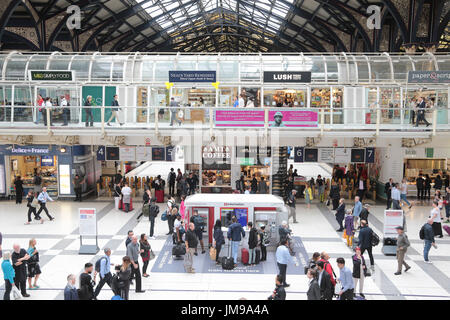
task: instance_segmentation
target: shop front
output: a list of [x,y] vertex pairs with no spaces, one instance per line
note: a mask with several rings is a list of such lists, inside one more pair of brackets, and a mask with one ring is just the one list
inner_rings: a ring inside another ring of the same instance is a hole
[[270,189],[271,161],[271,147],[265,147],[255,146],[251,147],[247,146],[243,147],[237,146],[236,149],[236,162],[239,166],[240,172],[240,176],[244,177],[245,188],[251,187],[251,183],[254,177],[258,182],[265,183],[267,187],[266,189],[269,190]]
[[97,162],[92,158],[89,146],[73,146],[39,145],[29,146],[7,145],[0,145],[0,155],[0,197],[6,197],[15,196],[14,182],[16,178],[20,176],[23,181],[24,191],[24,196],[31,190],[35,190],[34,179],[35,175],[39,173],[41,180],[41,187],[46,187],[48,192],[51,197],[64,198],[73,198],[75,195],[72,182],[75,174],[85,178],[86,183],[83,186],[83,194],[86,194],[94,190],[95,182],[100,172]]
[[201,189],[201,193],[232,193],[231,176],[231,147],[223,146],[210,145],[202,147],[202,162]]

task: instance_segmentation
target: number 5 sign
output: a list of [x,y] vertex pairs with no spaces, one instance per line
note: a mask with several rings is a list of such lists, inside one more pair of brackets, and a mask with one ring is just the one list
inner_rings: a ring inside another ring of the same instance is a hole
[[294,150],[294,162],[304,162],[304,147],[295,147]]

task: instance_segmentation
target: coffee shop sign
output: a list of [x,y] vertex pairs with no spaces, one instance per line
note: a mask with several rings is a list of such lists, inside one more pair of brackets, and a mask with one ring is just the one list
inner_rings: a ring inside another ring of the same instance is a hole
[[204,146],[206,147],[203,147],[202,157],[204,158],[211,159],[216,159],[231,158],[231,151],[230,147],[208,146]]

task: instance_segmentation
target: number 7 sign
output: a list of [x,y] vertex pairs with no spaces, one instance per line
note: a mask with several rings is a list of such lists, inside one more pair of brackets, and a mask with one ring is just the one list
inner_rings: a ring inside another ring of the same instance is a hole
[[366,148],[366,156],[365,154],[366,163],[374,163],[374,158],[375,148]]

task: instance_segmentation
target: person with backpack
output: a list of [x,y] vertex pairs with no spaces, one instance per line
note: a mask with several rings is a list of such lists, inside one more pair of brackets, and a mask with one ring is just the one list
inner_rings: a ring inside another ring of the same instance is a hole
[[194,253],[197,249],[198,243],[198,239],[195,231],[195,227],[194,223],[191,222],[187,231],[185,236],[185,240],[186,252],[184,260],[184,264],[186,272],[191,273],[195,273],[195,269],[193,267],[193,257]]
[[396,254],[397,256],[398,268],[396,273],[393,274],[397,275],[401,275],[402,267],[404,264],[405,268],[405,272],[406,272],[411,268],[405,261],[405,257],[407,250],[407,249],[410,245],[410,243],[407,236],[404,231],[404,229],[402,226],[398,226],[394,229],[396,229],[398,235],[397,240],[397,249]]
[[149,236],[150,234],[150,239],[154,240],[157,238],[154,236],[154,232],[155,220],[159,213],[159,208],[155,203],[154,199],[151,199],[150,203],[149,212],[150,229]]
[[131,279],[132,270],[131,272],[132,265],[131,260],[127,255],[122,258],[122,264],[115,267],[116,274],[113,279],[113,286],[115,295],[120,295],[123,300],[129,300],[129,294]]
[[361,255],[363,255],[367,249],[367,251],[369,255],[371,267],[372,271],[374,271],[374,260],[372,252],[372,248],[373,244],[372,243],[373,233],[374,233],[372,229],[368,226],[367,221],[363,220],[361,222],[361,227],[358,238],[359,242],[358,243],[361,250]]
[[[202,239],[205,224],[203,218],[204,217],[199,216],[197,210],[194,210],[193,215],[190,220],[191,223],[194,223],[195,229],[195,233],[200,243],[203,255],[205,252],[203,238]],[[194,255],[198,256],[197,249],[195,247],[195,251]]]
[[55,218],[50,215],[46,206],[47,201],[49,201],[53,202],[54,200],[48,195],[46,187],[43,187],[42,192],[39,194],[38,199],[40,205],[40,209],[38,210],[37,215],[38,216],[40,217],[40,213],[44,210],[50,221],[53,221]]
[[94,299],[96,299],[99,294],[105,283],[107,283],[110,288],[112,287],[111,283],[112,279],[112,274],[110,270],[111,265],[110,257],[111,253],[111,249],[105,247],[104,252],[105,255],[96,261],[95,265],[94,282],[96,278],[97,273],[98,274],[100,275],[100,280],[98,284],[95,289],[94,295]]
[[258,233],[256,228],[254,227],[252,221],[248,222],[248,228],[250,229],[249,234],[248,246],[249,248],[249,260],[248,264],[253,267],[256,263],[256,249],[258,245]]
[[432,246],[436,248],[437,248],[436,243],[435,245],[434,233],[432,225],[433,223],[433,219],[429,217],[426,224],[424,224],[420,230],[419,235],[420,239],[424,240],[424,249],[423,253],[424,257],[424,262],[427,263],[431,264],[432,263],[429,259],[429,252]]
[[174,173],[174,168],[171,168],[168,176],[169,190],[169,196],[174,196],[175,194],[175,185],[176,179],[177,177],[175,171]]
[[[318,282],[320,289],[321,300],[332,300],[334,293],[334,286],[331,280],[331,276],[330,275],[325,269],[325,263],[321,260],[316,262],[318,263],[317,264]],[[328,265],[330,264],[327,261]]]
[[91,300],[96,299],[94,295],[94,292],[95,280],[92,279],[91,275],[93,271],[94,267],[92,263],[86,263],[84,267],[84,271],[80,276],[79,280],[80,286],[80,288],[78,292],[79,300]]

